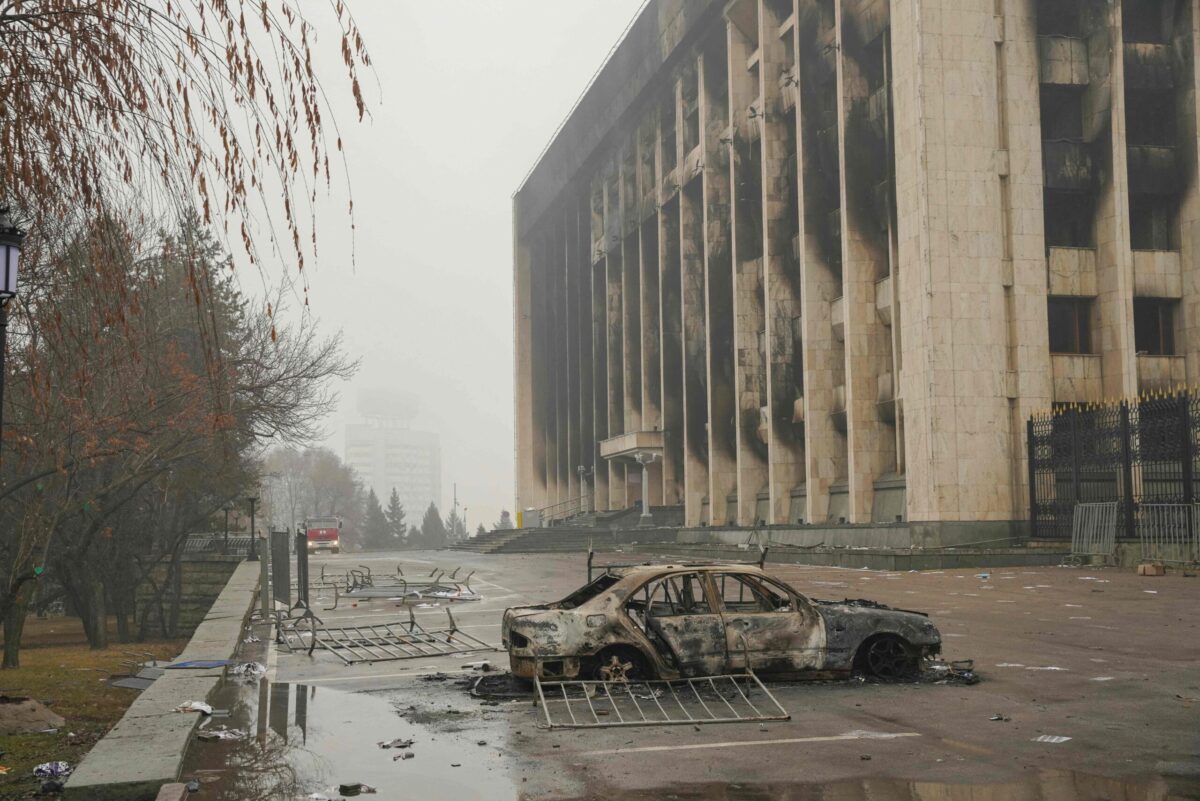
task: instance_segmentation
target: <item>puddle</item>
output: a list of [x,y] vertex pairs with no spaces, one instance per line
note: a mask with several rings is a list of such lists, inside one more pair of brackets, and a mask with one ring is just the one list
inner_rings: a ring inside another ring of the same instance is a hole
[[1013,782],[986,784],[919,782],[874,778],[819,784],[743,784],[733,783],[682,785],[664,789],[628,791],[605,789],[575,800],[600,799],[607,801],[827,801],[831,799],[935,799],[939,801],[1108,801],[1115,798],[1124,801],[1193,801],[1200,798],[1200,782],[1160,778],[1118,779],[1065,771],[1039,771]]
[[[211,702],[230,709],[231,717],[208,725],[215,728],[222,725],[250,732],[244,740],[195,741],[189,750],[181,776],[201,780],[204,801],[293,801],[317,794],[338,799],[337,785],[362,782],[377,789],[377,794],[361,797],[380,800],[401,798],[500,801],[519,798],[509,772],[513,762],[507,753],[508,721],[477,709],[476,704],[431,703],[429,696],[420,697],[421,707],[414,706],[412,692],[354,693],[301,684],[272,683],[264,679],[257,685],[223,687]],[[408,749],[382,749],[378,742],[409,738],[415,743]],[[412,751],[413,758],[398,758],[403,751]]]

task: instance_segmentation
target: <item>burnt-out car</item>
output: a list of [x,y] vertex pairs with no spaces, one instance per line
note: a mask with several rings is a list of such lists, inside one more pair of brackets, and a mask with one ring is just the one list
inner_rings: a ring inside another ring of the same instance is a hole
[[510,608],[503,615],[502,642],[509,653],[512,673],[519,678],[548,680],[582,678],[605,680],[688,677],[740,672],[747,666],[760,674],[846,674],[856,670],[885,679],[901,678],[917,672],[920,660],[940,652],[941,634],[924,613],[894,609],[863,599],[838,602],[810,599],[757,567],[738,564],[650,565],[612,569],[557,603]]

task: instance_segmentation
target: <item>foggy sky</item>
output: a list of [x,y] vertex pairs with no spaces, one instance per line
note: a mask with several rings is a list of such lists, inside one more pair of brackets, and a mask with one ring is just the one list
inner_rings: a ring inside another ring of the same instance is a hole
[[[353,0],[349,5],[366,39],[376,73],[363,82],[374,119],[355,124],[352,103],[337,100],[334,108],[346,148],[356,215],[356,265],[351,267],[344,201],[337,196],[320,204],[320,252],[316,268],[306,272],[310,303],[326,332],[343,329],[350,354],[363,357],[358,377],[340,387],[341,407],[327,422],[327,445],[343,456],[345,423],[355,421],[357,392],[379,386],[413,393],[418,410],[413,427],[441,434],[444,514],[455,482],[472,531],[480,521],[488,526],[513,504],[513,390],[511,196],[643,0],[482,0],[447,2],[424,0]],[[319,42],[329,92],[340,92],[337,42],[329,35]]]

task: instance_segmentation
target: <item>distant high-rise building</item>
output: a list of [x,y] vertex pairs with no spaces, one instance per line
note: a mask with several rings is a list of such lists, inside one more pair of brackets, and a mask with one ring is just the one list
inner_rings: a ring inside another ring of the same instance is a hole
[[346,426],[345,460],[356,472],[366,487],[372,488],[385,506],[392,490],[396,490],[410,522],[418,522],[430,502],[441,504],[441,462],[440,441],[437,434],[413,429],[409,426],[414,416],[413,405],[410,399],[383,392],[369,392],[360,397],[359,410],[365,420]]

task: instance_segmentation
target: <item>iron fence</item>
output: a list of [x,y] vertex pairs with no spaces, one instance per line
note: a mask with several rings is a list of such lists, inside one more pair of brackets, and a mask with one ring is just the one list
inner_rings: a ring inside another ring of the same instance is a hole
[[[1151,542],[1193,542],[1198,526],[1196,505],[1200,498],[1200,391],[1191,390],[1105,405],[1057,409],[1051,414],[1031,417],[1027,425],[1031,528],[1034,538],[1071,540],[1077,504],[1116,503],[1116,537],[1131,540],[1148,537]],[[1179,509],[1169,515],[1155,510],[1168,506]]]

